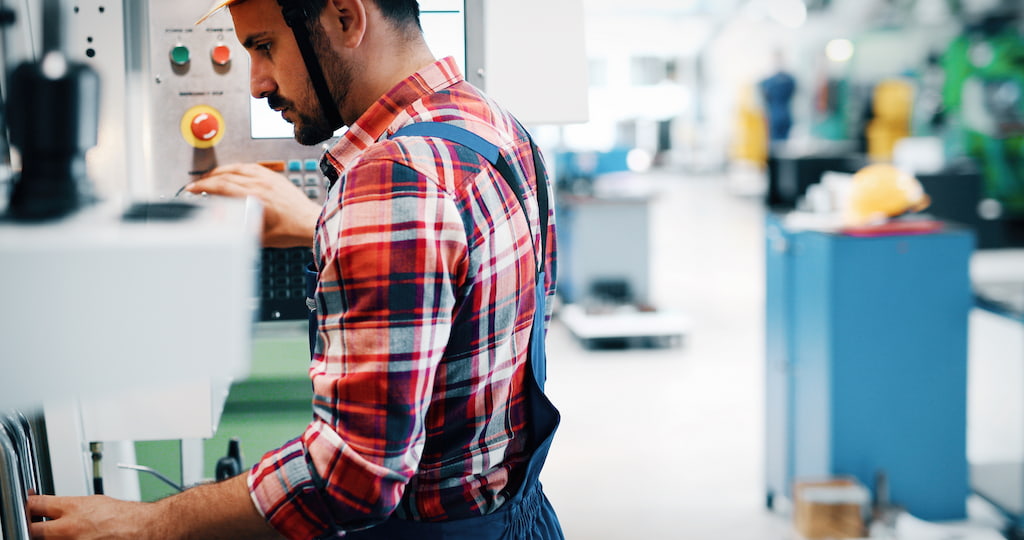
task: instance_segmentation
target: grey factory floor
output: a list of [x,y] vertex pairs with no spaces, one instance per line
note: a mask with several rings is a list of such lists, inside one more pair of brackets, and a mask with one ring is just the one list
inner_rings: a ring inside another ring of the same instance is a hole
[[[644,175],[660,192],[651,207],[651,293],[659,307],[683,311],[693,323],[682,344],[676,347],[592,350],[582,346],[559,320],[554,322],[548,337],[549,376],[548,392],[564,417],[542,478],[546,492],[558,510],[567,538],[584,540],[639,539],[776,540],[795,538],[788,515],[765,510],[763,481],[764,384],[763,371],[763,208],[759,198],[738,183],[724,178],[662,171]],[[973,499],[968,507],[973,514],[981,506],[982,522],[991,517],[991,510]]]

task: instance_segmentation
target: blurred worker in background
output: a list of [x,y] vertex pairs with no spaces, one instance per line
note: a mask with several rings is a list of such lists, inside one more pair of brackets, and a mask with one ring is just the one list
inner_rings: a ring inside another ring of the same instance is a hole
[[773,143],[787,140],[793,123],[791,108],[791,102],[796,90],[796,83],[794,77],[785,70],[781,53],[775,53],[776,68],[774,73],[761,81],[759,85],[764,102],[769,131],[769,139]]
[[[224,0],[214,10],[229,4],[237,36],[251,56],[251,91],[293,123],[296,140],[316,145],[344,124],[350,128],[324,156],[321,168],[332,182],[324,208],[315,208],[285,179],[254,165],[225,166],[190,188],[193,192],[258,196],[266,204],[266,245],[313,245],[317,276],[315,349],[310,370],[313,387],[313,420],[299,437],[268,453],[247,473],[219,483],[202,485],[155,503],[124,502],[105,497],[31,496],[28,507],[34,518],[51,518],[30,526],[34,538],[328,538],[563,538],[558,521],[537,480],[559,417],[543,393],[543,353],[530,347],[542,342],[555,281],[555,242],[542,163],[526,131],[506,112],[466,82],[452,58],[435,60],[424,42],[414,0],[305,0],[279,4],[273,0]],[[506,175],[471,147],[433,136],[392,136],[403,127],[441,122],[459,126],[498,148]],[[316,56],[303,55],[304,36]],[[290,29],[285,17],[300,16]],[[512,181],[524,192],[519,202]]]

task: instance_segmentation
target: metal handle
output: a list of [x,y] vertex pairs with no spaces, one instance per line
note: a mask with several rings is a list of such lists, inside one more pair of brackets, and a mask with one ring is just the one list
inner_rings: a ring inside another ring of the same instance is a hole
[[22,413],[18,412],[9,413],[0,418],[10,437],[19,459],[23,487],[36,493],[40,493],[39,484],[39,476],[34,464],[35,458],[34,445],[29,430],[28,422]]
[[14,443],[5,426],[0,422],[0,525],[5,540],[29,540],[28,523],[28,518],[25,512],[26,492],[21,481],[21,467],[18,453]]

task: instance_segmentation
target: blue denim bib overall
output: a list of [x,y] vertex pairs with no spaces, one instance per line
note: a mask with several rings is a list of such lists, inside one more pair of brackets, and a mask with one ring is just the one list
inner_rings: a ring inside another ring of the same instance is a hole
[[[538,478],[560,420],[560,415],[543,391],[546,374],[545,330],[546,300],[544,257],[546,256],[545,241],[540,252],[542,261],[536,277],[536,306],[530,338],[530,348],[527,365],[527,424],[530,457],[523,482],[516,493],[495,512],[484,516],[440,522],[421,522],[391,517],[381,524],[365,530],[348,532],[346,538],[359,540],[564,540],[563,534],[555,511],[543,492]],[[475,151],[495,166],[516,194],[519,204],[523,205],[523,190],[507,162],[500,156],[498,148],[475,134],[454,125],[437,122],[422,122],[409,125],[395,133],[393,137],[408,136],[436,137],[462,145]],[[547,178],[535,147],[531,141],[538,181],[539,204],[541,213],[542,241],[546,235],[548,211]],[[307,298],[314,299],[318,276],[311,264],[306,273]],[[314,351],[317,329],[315,303],[311,303],[309,338],[311,355]]]

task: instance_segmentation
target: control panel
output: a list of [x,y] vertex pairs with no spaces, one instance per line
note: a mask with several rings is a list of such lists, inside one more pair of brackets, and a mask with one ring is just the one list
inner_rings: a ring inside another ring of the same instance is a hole
[[275,113],[269,117],[258,113],[271,112],[263,99],[253,104],[249,96],[249,56],[236,39],[229,11],[222,10],[198,25],[194,23],[209,7],[208,0],[151,0],[148,4],[148,75],[144,89],[149,120],[147,160],[154,196],[172,196],[186,184],[217,166],[237,162],[259,162],[285,175],[312,199],[320,201],[325,194],[325,180],[319,170],[319,159],[324,150],[322,146],[303,146],[293,140],[289,126],[276,125],[269,128],[260,124],[272,120],[284,123]]
[[[292,137],[290,126],[268,108],[265,100],[253,101],[249,95],[249,56],[237,41],[229,11],[223,10],[198,25],[194,23],[209,7],[209,0],[150,0],[147,5],[148,39],[148,59],[144,87],[149,129],[145,130],[145,164],[152,191],[151,197],[172,197],[184,186],[217,166],[237,162],[257,162],[285,176],[312,200],[321,201],[326,193],[326,178],[320,173],[319,162],[324,146],[301,146]],[[313,259],[307,248],[267,249],[262,251],[260,277],[261,297],[259,316],[264,321],[302,319],[307,317],[303,267]]]
[[[221,164],[257,162],[285,176],[312,200],[322,202],[328,185],[319,168],[320,157],[332,140],[316,146],[304,146],[294,141],[292,127],[263,100],[250,98],[250,57],[237,40],[229,10],[222,10],[197,25],[196,21],[210,8],[210,0],[135,0],[111,3],[107,0],[78,0],[71,5],[71,45],[74,55],[98,68],[104,86],[99,145],[90,154],[90,169],[98,184],[111,184],[108,191],[117,192],[123,184],[134,198],[161,200],[177,197],[184,186]],[[261,320],[304,319],[307,315],[301,268],[313,258],[308,248],[290,249],[265,249],[261,260]],[[436,57],[453,56],[464,67],[471,51],[479,53],[482,47],[467,48],[467,9],[470,4],[465,0],[420,0],[420,19],[427,42]],[[473,16],[482,18],[482,10],[474,7]],[[471,75],[481,70],[462,70]]]

